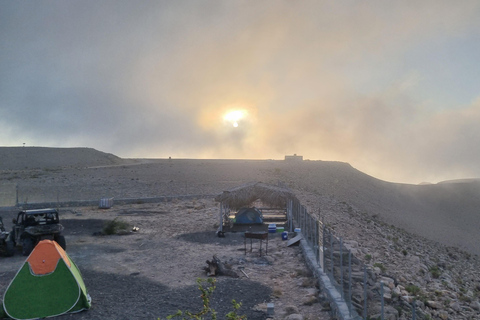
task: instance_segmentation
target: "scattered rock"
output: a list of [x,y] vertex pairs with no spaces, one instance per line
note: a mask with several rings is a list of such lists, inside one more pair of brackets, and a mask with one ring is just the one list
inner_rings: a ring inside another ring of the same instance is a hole
[[476,301],[473,301],[470,305],[471,308],[475,310],[480,311],[480,302]]
[[436,301],[432,301],[431,300],[427,301],[426,305],[434,309],[442,309],[443,307],[443,306],[440,302]]
[[292,314],[288,315],[285,319],[286,320],[302,320],[305,318],[300,314]]
[[298,313],[298,309],[297,307],[293,305],[290,305],[285,307],[285,312],[287,315],[294,314]]

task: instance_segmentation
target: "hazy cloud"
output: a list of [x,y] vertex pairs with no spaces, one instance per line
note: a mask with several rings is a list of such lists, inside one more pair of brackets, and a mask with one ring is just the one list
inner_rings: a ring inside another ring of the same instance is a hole
[[[476,1],[464,1],[461,5],[447,1],[398,2],[393,4],[384,2],[278,1],[173,1],[38,1],[32,2],[0,1],[0,145],[89,146],[124,157],[282,158],[286,154],[300,153],[309,159],[344,161],[367,173],[386,180],[416,182],[480,176],[479,161],[480,120],[479,87],[480,64],[474,55],[462,54],[470,51],[480,37],[480,4]],[[223,116],[231,110],[246,110],[248,114],[235,129]]]

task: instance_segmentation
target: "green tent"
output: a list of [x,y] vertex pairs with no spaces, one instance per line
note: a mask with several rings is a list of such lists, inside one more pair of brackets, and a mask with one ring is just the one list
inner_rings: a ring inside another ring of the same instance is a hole
[[57,316],[62,314],[81,311],[90,308],[91,301],[79,270],[67,254],[56,242],[48,240],[40,241],[25,262],[9,285],[4,295],[3,304],[3,310],[8,317],[15,319],[30,319]]

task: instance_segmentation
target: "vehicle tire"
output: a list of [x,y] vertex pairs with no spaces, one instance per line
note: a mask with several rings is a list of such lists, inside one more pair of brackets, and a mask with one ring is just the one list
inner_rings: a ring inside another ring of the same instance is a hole
[[56,237],[55,241],[66,251],[66,241],[64,236],[62,235],[60,235]]
[[15,231],[12,227],[13,230],[10,232],[9,236],[10,242],[11,240],[15,248],[16,244],[15,237]]
[[30,238],[26,238],[22,240],[22,252],[23,256],[29,256],[32,251],[34,247],[34,240]]
[[14,241],[8,240],[6,242],[6,256],[9,257],[13,256],[15,251],[15,246],[13,242]]

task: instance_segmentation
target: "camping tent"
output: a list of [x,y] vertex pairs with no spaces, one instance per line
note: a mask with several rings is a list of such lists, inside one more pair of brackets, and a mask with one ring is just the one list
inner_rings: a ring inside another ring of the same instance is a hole
[[4,311],[11,319],[28,319],[50,317],[72,312],[78,312],[90,308],[91,301],[79,270],[67,254],[55,241],[44,240],[39,242],[9,285],[4,295],[3,305]]
[[240,224],[262,224],[263,222],[263,217],[261,211],[254,207],[252,208],[241,208],[235,215],[235,223]]

